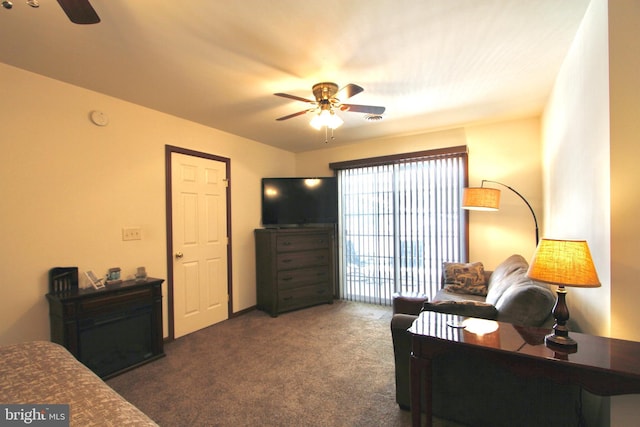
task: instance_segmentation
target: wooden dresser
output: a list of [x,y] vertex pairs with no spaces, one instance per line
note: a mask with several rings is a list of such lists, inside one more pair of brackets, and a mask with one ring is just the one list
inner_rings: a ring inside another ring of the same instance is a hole
[[274,317],[283,312],[322,303],[333,303],[336,278],[336,240],[334,227],[299,227],[301,228],[255,229],[256,253],[257,303],[258,308],[267,312]]

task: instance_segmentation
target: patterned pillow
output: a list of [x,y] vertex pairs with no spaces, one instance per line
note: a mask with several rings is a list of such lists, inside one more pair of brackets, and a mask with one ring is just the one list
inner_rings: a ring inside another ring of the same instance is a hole
[[482,262],[468,263],[455,263],[443,262],[443,269],[445,290],[456,293],[461,293],[485,296],[487,295],[487,285],[485,281],[484,268]]

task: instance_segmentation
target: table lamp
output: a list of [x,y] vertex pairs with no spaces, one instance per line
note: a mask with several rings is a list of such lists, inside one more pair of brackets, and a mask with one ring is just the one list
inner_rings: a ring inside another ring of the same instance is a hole
[[555,318],[554,333],[545,337],[545,343],[548,347],[566,352],[577,352],[577,343],[569,336],[566,324],[569,319],[569,312],[566,302],[566,292],[565,287],[599,287],[600,283],[591,256],[587,242],[583,240],[564,240],[542,239],[537,247],[527,273],[528,278],[538,281],[558,285],[557,294],[557,299],[552,312]]

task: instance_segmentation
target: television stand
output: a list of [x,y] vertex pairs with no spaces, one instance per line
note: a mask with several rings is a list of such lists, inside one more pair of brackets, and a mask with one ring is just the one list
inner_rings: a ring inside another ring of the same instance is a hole
[[280,313],[323,303],[333,303],[336,274],[335,259],[336,249],[335,228],[331,227],[308,227],[255,229],[256,253],[257,307],[275,317]]

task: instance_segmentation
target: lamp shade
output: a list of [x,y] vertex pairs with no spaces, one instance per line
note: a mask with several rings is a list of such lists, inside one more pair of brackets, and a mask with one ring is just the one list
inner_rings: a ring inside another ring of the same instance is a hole
[[323,109],[310,120],[310,125],[319,131],[323,127],[327,127],[331,129],[336,129],[344,123],[342,119],[333,111],[328,109]]
[[498,210],[500,201],[500,190],[492,188],[482,187],[470,187],[464,189],[463,196],[462,208],[469,210],[477,210],[494,211]]
[[528,277],[534,280],[563,286],[578,287],[597,287],[601,285],[595,269],[587,242],[583,240],[564,240],[542,239],[537,247],[527,273]]

